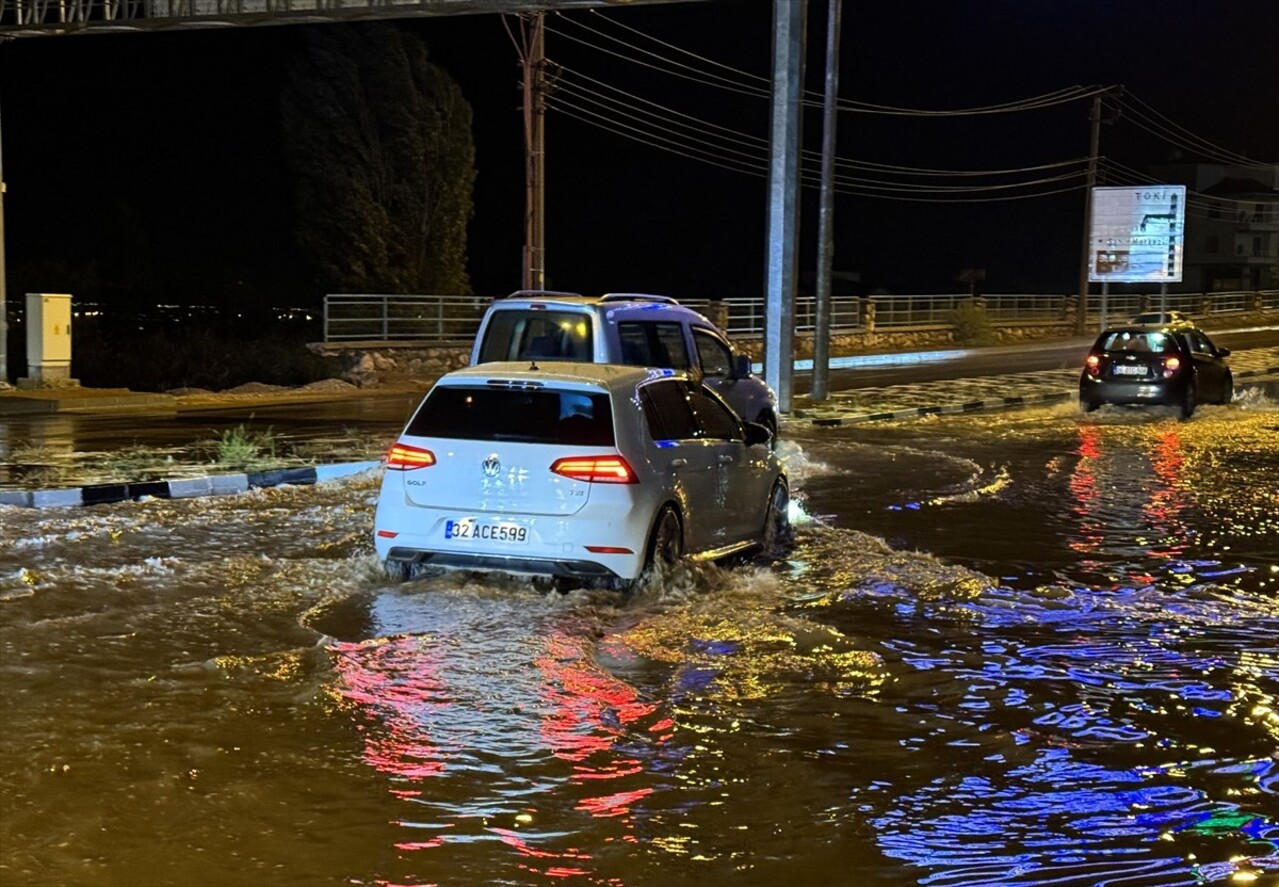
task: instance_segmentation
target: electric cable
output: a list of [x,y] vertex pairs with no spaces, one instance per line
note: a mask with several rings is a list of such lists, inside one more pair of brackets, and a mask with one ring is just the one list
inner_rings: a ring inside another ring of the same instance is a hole
[[[631,63],[701,84],[759,98],[771,99],[771,80],[714,62],[654,38],[650,38],[661,45],[686,54],[698,60],[730,71],[742,78],[748,78],[766,85],[755,86],[712,72],[703,71],[632,44],[561,13],[557,13],[557,20],[571,24],[642,55],[659,60],[668,67],[632,57],[556,28],[547,28],[550,32],[570,41]],[[1096,86],[1091,87],[1073,86],[1043,95],[1001,104],[973,108],[946,110],[912,109],[861,102],[837,101],[839,111],[900,116],[945,117],[999,114],[1041,109],[1092,97],[1108,88]],[[805,90],[803,103],[807,106],[822,106],[820,94]],[[627,26],[622,26],[635,33],[643,33]]]

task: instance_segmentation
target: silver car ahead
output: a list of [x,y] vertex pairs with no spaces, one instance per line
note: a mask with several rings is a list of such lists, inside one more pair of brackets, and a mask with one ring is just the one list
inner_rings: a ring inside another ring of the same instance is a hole
[[776,437],[778,426],[775,393],[751,369],[751,358],[732,344],[725,333],[704,316],[666,296],[617,292],[598,297],[546,291],[521,291],[492,303],[480,325],[469,363],[530,359],[621,364],[633,366],[667,368],[700,374],[744,420],[765,424]]
[[624,589],[656,562],[671,562],[685,556],[712,560],[781,541],[789,531],[787,479],[764,426],[743,422],[708,385],[677,371],[600,364],[519,362],[483,364],[444,375],[426,396],[388,454],[375,518],[374,545],[392,577],[407,578],[418,565],[560,578]]

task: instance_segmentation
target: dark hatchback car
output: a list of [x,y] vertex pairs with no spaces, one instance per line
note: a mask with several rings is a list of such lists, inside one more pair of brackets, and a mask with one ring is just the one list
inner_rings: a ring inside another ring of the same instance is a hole
[[1229,403],[1233,396],[1233,378],[1225,360],[1230,354],[1229,349],[1216,347],[1201,330],[1176,326],[1154,328],[1133,325],[1105,330],[1098,338],[1087,356],[1080,380],[1079,396],[1081,408],[1087,413],[1104,404],[1176,406],[1182,419],[1190,418],[1199,402]]

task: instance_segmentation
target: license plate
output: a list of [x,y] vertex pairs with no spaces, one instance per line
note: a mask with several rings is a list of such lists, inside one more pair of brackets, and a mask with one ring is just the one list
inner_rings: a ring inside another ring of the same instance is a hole
[[486,522],[466,518],[445,521],[445,539],[479,542],[495,542],[507,544],[520,544],[528,542],[528,527],[514,524]]
[[1114,375],[1137,376],[1144,376],[1148,373],[1146,367],[1139,365],[1118,364],[1112,366],[1112,372]]

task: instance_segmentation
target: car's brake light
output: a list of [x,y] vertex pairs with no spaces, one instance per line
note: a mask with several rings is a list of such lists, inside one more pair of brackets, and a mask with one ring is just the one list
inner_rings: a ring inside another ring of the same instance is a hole
[[1181,365],[1180,359],[1175,356],[1165,357],[1163,361],[1164,366],[1162,375],[1166,378],[1172,378],[1178,371]]
[[1101,360],[1098,355],[1089,355],[1086,360],[1086,370],[1089,375],[1096,376],[1100,374],[1100,368]]
[[430,450],[397,442],[388,452],[386,459],[386,468],[398,470],[411,470],[436,465],[436,457]]
[[623,484],[638,483],[638,477],[622,456],[581,456],[557,459],[550,467],[551,471],[574,480],[596,483],[618,483]]

